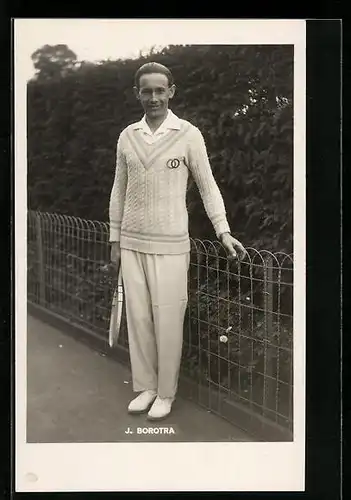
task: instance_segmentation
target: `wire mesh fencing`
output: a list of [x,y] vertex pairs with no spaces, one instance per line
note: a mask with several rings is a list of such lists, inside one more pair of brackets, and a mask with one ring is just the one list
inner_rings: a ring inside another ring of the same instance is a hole
[[[191,258],[188,281],[189,287],[189,299],[184,328],[184,339],[181,372],[196,384],[195,400],[210,410],[228,419],[228,405],[242,409],[248,420],[255,419],[262,426],[271,423],[292,438],[293,424],[293,259],[291,255],[261,251],[249,247],[247,257],[241,262],[229,260],[220,242],[195,240],[191,239]],[[29,302],[38,305],[95,333],[107,342],[112,298],[117,276],[110,265],[109,224],[103,222],[93,221],[62,215],[29,211],[28,216],[27,261],[28,271],[27,289]],[[122,318],[119,348],[129,349],[125,312]]]

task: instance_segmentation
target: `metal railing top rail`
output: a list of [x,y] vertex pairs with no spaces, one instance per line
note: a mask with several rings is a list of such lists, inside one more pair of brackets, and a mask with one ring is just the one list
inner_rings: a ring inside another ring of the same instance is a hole
[[[68,228],[72,228],[84,231],[93,231],[98,228],[102,234],[109,235],[109,223],[97,220],[89,220],[74,216],[56,213],[28,210],[29,216],[39,216],[45,224],[52,221],[59,224],[63,225]],[[273,252],[266,249],[259,249],[250,246],[246,247],[247,254],[239,264],[249,264],[253,266],[257,265],[261,267],[266,265],[267,259],[270,261],[272,268],[282,270],[286,269],[290,270],[293,265],[293,254],[280,251]],[[226,259],[228,258],[224,247],[220,241],[216,240],[194,238],[190,237],[191,246],[195,249],[198,254],[202,253],[207,256],[212,257]],[[288,262],[288,266],[284,267],[285,262]]]

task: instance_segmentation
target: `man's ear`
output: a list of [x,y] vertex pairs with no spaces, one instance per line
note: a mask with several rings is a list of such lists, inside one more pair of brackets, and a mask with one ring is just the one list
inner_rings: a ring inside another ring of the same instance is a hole
[[139,91],[138,87],[134,86],[133,88],[135,96],[139,101],[140,96],[139,98]]
[[176,91],[176,86],[173,84],[169,89],[169,97],[171,100],[174,96]]

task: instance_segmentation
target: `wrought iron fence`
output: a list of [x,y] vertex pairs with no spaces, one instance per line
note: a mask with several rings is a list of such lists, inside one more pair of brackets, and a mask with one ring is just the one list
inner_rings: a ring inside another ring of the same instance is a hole
[[[184,329],[184,342],[181,372],[196,383],[196,401],[215,413],[228,418],[228,408],[239,408],[244,416],[241,426],[254,419],[263,427],[271,424],[292,438],[293,414],[293,256],[248,248],[248,257],[240,263],[228,260],[220,242],[191,240],[191,262],[189,272],[189,300]],[[111,301],[116,278],[109,265],[109,227],[107,223],[62,215],[29,211],[28,216],[28,302],[41,306],[97,334],[107,342]],[[126,320],[124,313],[119,341],[120,348],[128,349]]]

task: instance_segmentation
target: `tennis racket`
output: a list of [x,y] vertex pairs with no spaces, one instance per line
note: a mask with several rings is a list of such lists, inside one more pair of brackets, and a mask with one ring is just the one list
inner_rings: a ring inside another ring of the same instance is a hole
[[114,292],[112,301],[110,321],[109,334],[109,345],[112,349],[117,343],[119,337],[120,329],[124,297],[123,285],[122,274],[122,267],[120,263],[118,275],[117,286]]

